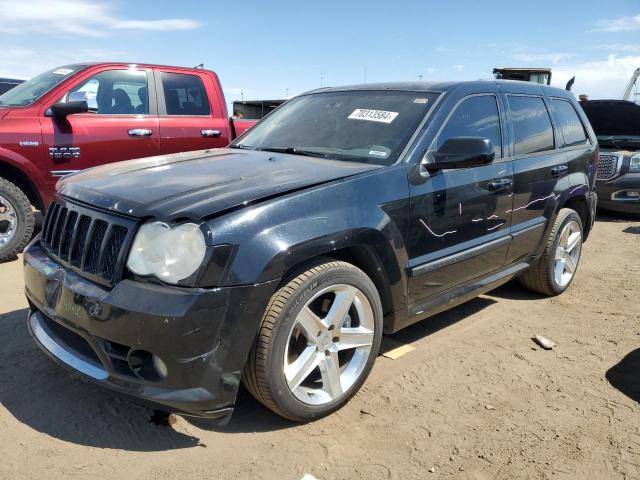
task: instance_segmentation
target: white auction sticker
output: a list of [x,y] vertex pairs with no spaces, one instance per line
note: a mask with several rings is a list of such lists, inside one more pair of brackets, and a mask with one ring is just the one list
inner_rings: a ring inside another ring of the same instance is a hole
[[348,118],[352,119],[370,121],[390,124],[399,114],[399,112],[394,112],[377,110],[369,109],[356,109],[350,114]]
[[53,70],[53,74],[63,75],[67,75],[73,72],[73,70],[72,69],[60,68],[54,71]]

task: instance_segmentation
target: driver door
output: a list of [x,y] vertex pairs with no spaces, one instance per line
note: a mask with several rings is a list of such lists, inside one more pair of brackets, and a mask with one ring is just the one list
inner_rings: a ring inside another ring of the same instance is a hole
[[85,100],[89,107],[89,112],[69,115],[65,118],[48,117],[46,111],[41,119],[45,152],[49,162],[49,170],[52,177],[57,177],[83,169],[103,164],[130,159],[156,155],[160,154],[159,129],[152,74],[150,70],[129,68],[104,70],[81,81],[69,90],[58,102]]
[[441,170],[432,173],[423,184],[410,184],[410,219],[406,243],[409,256],[409,304],[419,302],[502,267],[505,262],[510,236],[513,173],[511,164],[504,152],[504,110],[497,92],[470,95],[458,100],[450,99],[452,113],[447,117],[429,149],[427,156],[432,155],[449,138],[470,136],[490,139],[495,147],[495,157],[492,163],[477,167]]

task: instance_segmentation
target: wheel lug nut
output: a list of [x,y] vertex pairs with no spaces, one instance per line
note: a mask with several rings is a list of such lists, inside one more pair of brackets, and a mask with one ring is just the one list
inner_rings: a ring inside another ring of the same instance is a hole
[[332,341],[334,342],[332,343],[336,343],[339,342],[339,337],[333,337]]
[[330,356],[331,352],[329,350],[325,350],[325,354],[326,356]]

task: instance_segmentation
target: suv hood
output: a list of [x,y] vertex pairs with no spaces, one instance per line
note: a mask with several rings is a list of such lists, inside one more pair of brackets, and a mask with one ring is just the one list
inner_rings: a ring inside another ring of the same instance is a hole
[[187,218],[197,220],[285,193],[380,168],[379,166],[286,154],[234,149],[216,149],[175,154],[121,162],[93,168],[65,177],[58,182],[57,189],[59,194],[92,206],[135,217],[152,217],[168,220]]

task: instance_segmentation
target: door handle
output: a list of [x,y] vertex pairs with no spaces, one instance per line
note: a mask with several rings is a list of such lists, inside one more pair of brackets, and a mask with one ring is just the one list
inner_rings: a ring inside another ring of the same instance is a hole
[[201,135],[202,137],[213,138],[217,138],[221,136],[221,132],[219,130],[209,129],[202,129],[201,131]]
[[507,190],[511,187],[512,183],[512,179],[508,179],[498,179],[493,181],[488,184],[488,188],[490,192],[495,193],[503,192]]
[[137,128],[139,129],[129,129],[128,131],[128,135],[134,137],[143,137],[150,136],[152,135],[152,131],[153,130],[149,129]]
[[568,170],[568,166],[561,165],[563,166],[560,166],[552,167],[551,172],[552,177],[557,178],[567,174]]

